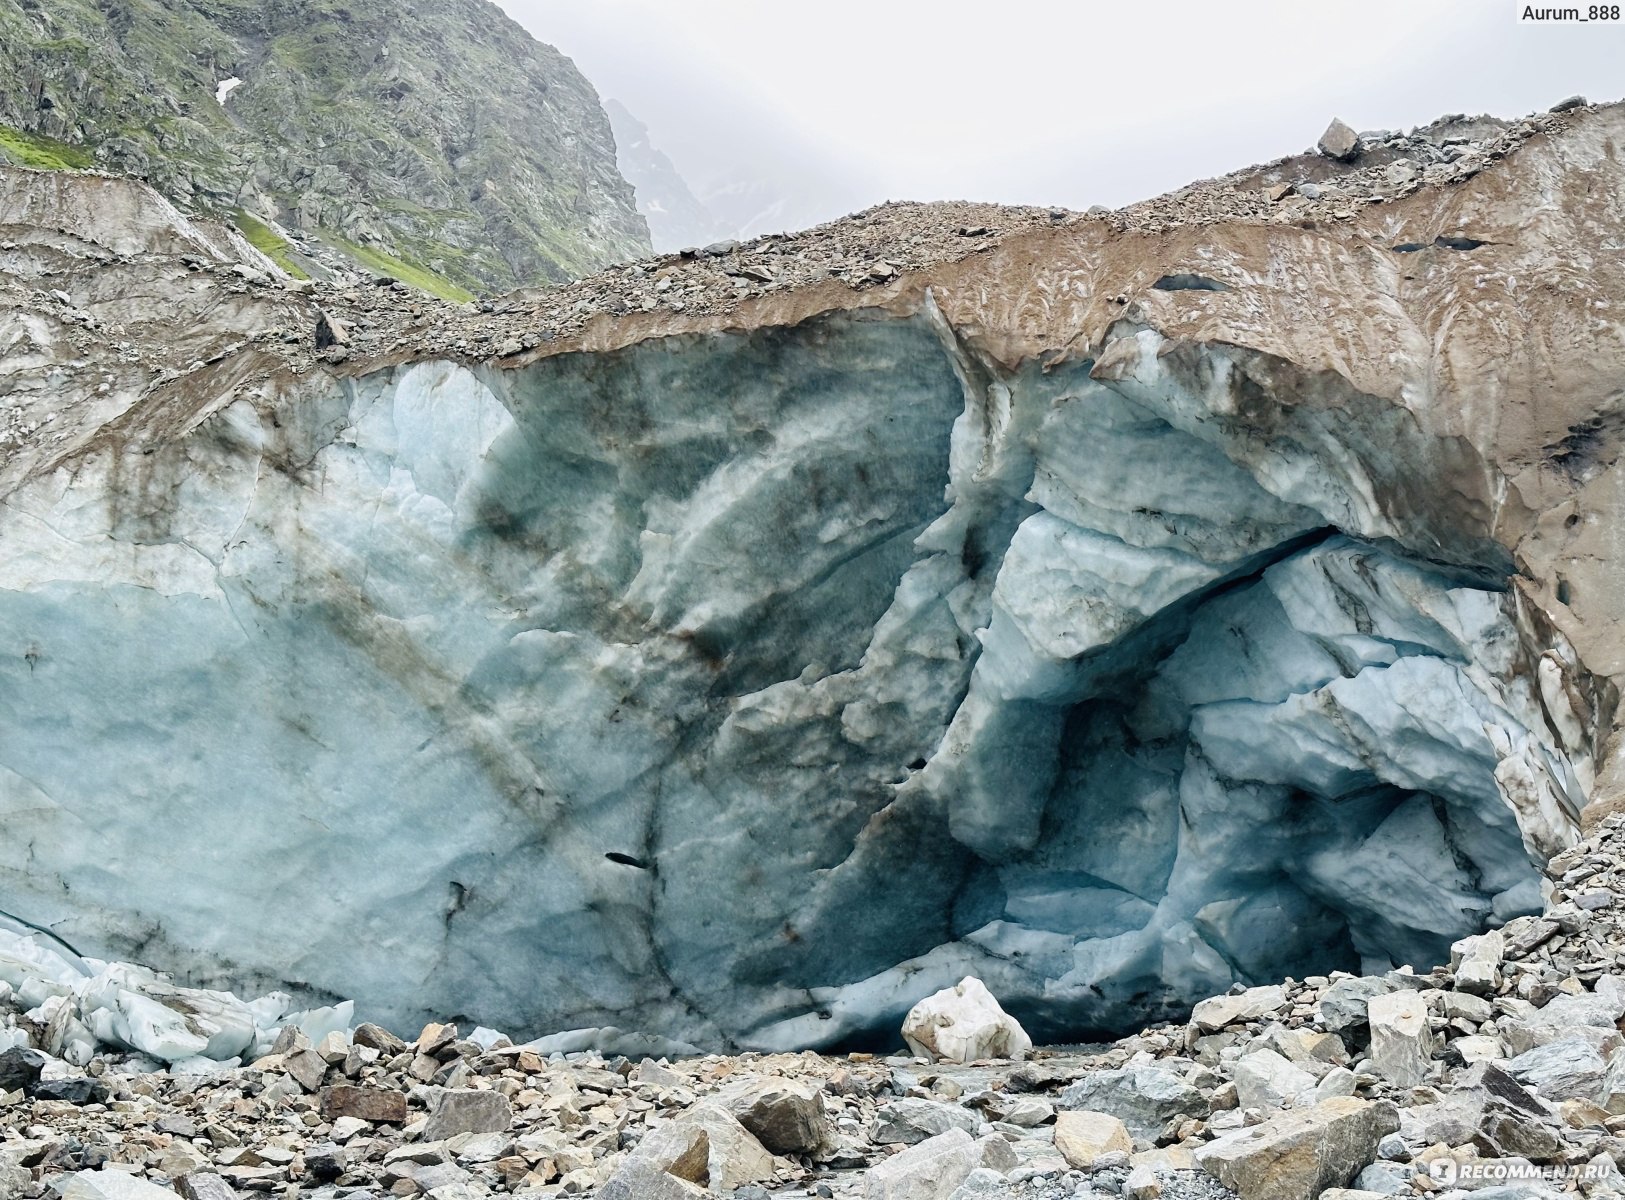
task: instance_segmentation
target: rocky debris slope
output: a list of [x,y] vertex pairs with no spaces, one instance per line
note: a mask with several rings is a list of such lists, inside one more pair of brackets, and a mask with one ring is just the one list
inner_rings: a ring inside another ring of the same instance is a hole
[[392,286],[300,289],[244,247],[125,181],[6,172],[0,217],[6,457],[0,483],[2,906],[97,958],[148,961],[192,985],[295,992],[306,1008],[343,996],[401,1029],[453,1012],[527,1036],[565,1030],[586,1046],[638,1029],[691,1049],[844,1047],[891,1035],[918,999],[976,975],[1040,1043],[1141,1026],[1232,985],[1443,962],[1458,939],[1540,909],[1540,867],[1617,795],[1618,596],[1618,381],[1623,367],[1619,107],[1540,117],[1482,171],[1306,226],[1251,217],[1141,226],[1041,210],[893,206],[792,239],[782,282],[728,274],[767,257],[764,243],[705,250],[482,311],[417,301]]
[[[1188,1022],[1147,1029],[1094,1053],[1039,1051],[1027,1063],[805,1054],[660,1060],[566,1052],[557,1039],[518,1047],[494,1031],[431,1023],[410,1043],[370,1023],[347,1029],[295,1017],[254,1050],[255,1061],[160,1063],[103,1048],[80,1068],[41,1051],[60,1026],[47,1005],[22,1014],[22,996],[0,983],[11,1049],[0,1053],[0,1194],[11,1200],[61,1195],[71,1200],[225,1200],[248,1191],[318,1199],[385,1194],[464,1200],[503,1194],[613,1198],[850,1196],[873,1200],[1126,1197],[1130,1200],[1283,1200],[1426,1195],[1504,1200],[1621,1193],[1625,1140],[1625,815],[1551,862],[1551,900],[1542,912],[1457,944],[1450,966],[1361,977],[1340,974],[1234,990],[1198,1003]],[[935,999],[933,1025],[987,1017],[997,1009],[973,988]]]
[[1320,154],[1293,156],[1116,210],[1095,209],[1086,214],[1063,209],[963,203],[888,203],[806,231],[708,243],[640,262],[622,264],[559,288],[527,292],[483,302],[476,317],[441,311],[436,319],[401,328],[396,298],[352,291],[334,296],[334,303],[361,309],[356,351],[375,355],[434,352],[457,356],[510,355],[573,340],[589,322],[631,314],[748,320],[773,297],[830,282],[861,292],[881,288],[928,268],[983,257],[1008,239],[1018,239],[1017,255],[1031,254],[1020,235],[1081,224],[1085,245],[1104,233],[1151,235],[1218,224],[1287,226],[1335,231],[1341,227],[1407,254],[1433,249],[1438,238],[1460,240],[1465,228],[1453,228],[1420,242],[1375,238],[1364,223],[1387,217],[1381,206],[1460,185],[1502,160],[1532,136],[1563,130],[1573,118],[1560,114],[1542,114],[1512,122],[1450,116],[1407,134],[1382,130],[1355,136],[1355,153],[1345,162]]
[[33,163],[59,157],[147,180],[170,198],[194,210],[236,217],[288,266],[320,274],[333,258],[399,274],[422,287],[484,291],[575,276],[648,250],[648,231],[617,168],[613,136],[596,94],[570,61],[483,0],[411,2],[288,0],[262,4],[50,2],[0,5],[0,66],[10,83],[0,99],[0,151]]

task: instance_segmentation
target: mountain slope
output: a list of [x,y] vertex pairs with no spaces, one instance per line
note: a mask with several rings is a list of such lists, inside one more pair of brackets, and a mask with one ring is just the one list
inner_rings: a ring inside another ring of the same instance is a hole
[[[144,179],[183,204],[237,218],[246,233],[300,268],[332,251],[448,295],[568,278],[647,250],[649,234],[616,167],[611,127],[592,88],[565,56],[535,40],[486,0],[163,0],[0,0],[0,68],[13,83],[0,94],[0,153],[26,165],[65,167],[91,165]],[[284,248],[278,225],[300,245]]]

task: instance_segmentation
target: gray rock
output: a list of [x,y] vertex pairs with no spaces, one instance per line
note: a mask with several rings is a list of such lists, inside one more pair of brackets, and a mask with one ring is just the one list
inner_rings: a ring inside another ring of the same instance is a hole
[[915,1145],[870,1169],[864,1177],[864,1200],[947,1200],[979,1165],[981,1151],[967,1132],[956,1129]]
[[1106,1113],[1121,1119],[1135,1137],[1151,1140],[1157,1137],[1170,1119],[1179,1116],[1204,1116],[1208,1105],[1199,1092],[1171,1069],[1157,1065],[1136,1065],[1120,1069],[1095,1072],[1085,1076],[1064,1090],[1060,1098],[1060,1106],[1065,1109],[1083,1109]]
[[1571,1035],[1584,1037],[1602,1053],[1619,1046],[1617,1023],[1625,1013],[1625,1001],[1613,990],[1575,995],[1559,994],[1539,1010],[1504,1026],[1502,1035],[1508,1051],[1515,1056],[1535,1047]]
[[147,1180],[119,1171],[95,1171],[85,1170],[69,1176],[60,1189],[61,1200],[172,1200],[174,1193]]
[[635,1083],[651,1084],[658,1087],[671,1088],[682,1086],[684,1082],[683,1077],[661,1063],[646,1057],[634,1069],[630,1078]]
[[873,1140],[878,1144],[916,1144],[953,1129],[959,1129],[974,1134],[982,1123],[975,1114],[960,1106],[925,1099],[905,1098],[884,1105],[879,1109]]
[[992,1133],[978,1138],[976,1143],[979,1155],[980,1169],[989,1169],[1001,1172],[1009,1172],[1020,1166],[1020,1158],[1011,1143],[1003,1136],[997,1133]]
[[1205,1032],[1216,1032],[1230,1025],[1275,1014],[1285,1007],[1286,999],[1284,989],[1276,985],[1248,988],[1237,994],[1212,997],[1196,1004],[1190,1022]]
[[1337,160],[1347,162],[1352,161],[1358,157],[1361,149],[1360,140],[1355,131],[1339,119],[1334,118],[1317,143],[1317,148],[1321,154]]
[[658,1166],[646,1161],[627,1160],[597,1192],[597,1200],[702,1200],[711,1194],[704,1188],[661,1170]]
[[452,1090],[441,1093],[432,1105],[422,1136],[424,1141],[442,1141],[462,1133],[482,1133],[507,1131],[513,1124],[513,1110],[507,1097],[495,1091]]
[[40,1077],[43,1069],[49,1060],[37,1050],[20,1047],[12,1047],[0,1053],[0,1093],[29,1089]]
[[348,1157],[343,1148],[331,1143],[322,1143],[306,1149],[303,1155],[307,1170],[314,1179],[320,1182],[328,1182],[341,1176],[348,1167]]
[[1378,1144],[1378,1154],[1381,1159],[1389,1161],[1409,1161],[1410,1154],[1402,1137],[1395,1132],[1384,1136]]
[[1359,1030],[1367,1026],[1369,1002],[1372,998],[1394,992],[1396,985],[1382,977],[1362,977],[1337,981],[1329,988],[1318,1003],[1319,1023],[1329,1031],[1340,1033],[1346,1030]]
[[1606,1072],[1606,1062],[1589,1041],[1580,1036],[1570,1036],[1534,1048],[1505,1063],[1505,1071],[1519,1081],[1537,1088],[1542,1098],[1551,1101],[1575,1098],[1597,1101],[1600,1097]]
[[976,1200],[980,1197],[1007,1195],[1008,1184],[1004,1174],[1000,1171],[979,1167],[972,1171],[951,1195],[949,1200]]
[[1368,1020],[1371,1036],[1371,1060],[1373,1069],[1400,1088],[1414,1086],[1426,1080],[1436,1042],[1430,1028],[1427,1003],[1420,994],[1410,991],[1400,991],[1372,998],[1368,1003]]
[[1127,1200],[1159,1200],[1163,1193],[1163,1186],[1156,1172],[1147,1165],[1134,1166],[1121,1184],[1121,1195]]
[[1373,1103],[1353,1098],[1333,1098],[1306,1109],[1282,1113],[1258,1125],[1223,1136],[1196,1151],[1199,1165],[1246,1200],[1304,1200],[1332,1187],[1345,1187],[1374,1157],[1382,1137],[1398,1129],[1398,1112],[1390,1102]]
[[1577,94],[1566,98],[1551,107],[1550,111],[1554,113],[1567,112],[1587,105],[1587,99],[1582,95]]
[[214,1172],[197,1171],[188,1174],[176,1181],[175,1187],[186,1200],[238,1200],[238,1193],[223,1177]]
[[29,1096],[36,1100],[56,1100],[80,1106],[106,1103],[110,1097],[108,1085],[98,1079],[86,1077],[73,1078],[37,1081],[28,1091]]
[[806,1083],[788,1079],[775,1078],[751,1081],[727,1090],[719,1095],[717,1102],[774,1154],[810,1154],[817,1157],[832,1149],[835,1141],[834,1129],[826,1112],[821,1094]]
[[1546,1160],[1556,1157],[1561,1149],[1561,1142],[1556,1131],[1546,1124],[1518,1114],[1503,1112],[1491,1112],[1486,1115],[1481,1131],[1507,1156],[1525,1157],[1534,1160]]
[[703,1129],[707,1140],[707,1177],[712,1188],[724,1190],[775,1179],[774,1157],[742,1124],[720,1107],[707,1103],[690,1110],[678,1121],[681,1125]]
[[306,1092],[313,1092],[319,1089],[325,1076],[328,1065],[325,1059],[307,1045],[283,1055],[283,1068]]
[[709,1179],[710,1141],[706,1129],[697,1123],[666,1120],[657,1123],[646,1132],[634,1151],[617,1169],[606,1186],[623,1184],[629,1188],[636,1179],[645,1177],[651,1172],[667,1175],[695,1185]]
[[1414,1173],[1411,1167],[1386,1161],[1372,1163],[1359,1172],[1353,1184],[1357,1189],[1384,1195],[1408,1195],[1412,1193],[1411,1179]]
[[1241,1057],[1234,1065],[1234,1078],[1241,1107],[1271,1110],[1296,1106],[1301,1098],[1314,1092],[1317,1081],[1313,1076],[1274,1051],[1260,1050]]
[[1459,1089],[1444,1092],[1436,1102],[1417,1105],[1401,1110],[1401,1131],[1413,1142],[1425,1144],[1447,1143],[1453,1145],[1465,1144],[1477,1133],[1483,1119],[1486,1096],[1480,1089]]
[[1315,1086],[1315,1097],[1316,1101],[1342,1096],[1351,1096],[1355,1094],[1358,1084],[1357,1078],[1352,1071],[1345,1067],[1333,1067]]
[[1497,930],[1459,940],[1451,946],[1451,963],[1457,989],[1481,996],[1493,996],[1498,989],[1500,966],[1504,955],[1505,943],[1502,933]]

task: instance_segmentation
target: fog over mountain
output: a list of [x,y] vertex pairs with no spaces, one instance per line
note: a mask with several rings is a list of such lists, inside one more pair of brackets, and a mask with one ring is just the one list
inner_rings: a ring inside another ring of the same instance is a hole
[[1185,0],[1160,5],[1155,37],[1148,41],[1089,5],[1013,0],[993,22],[983,6],[955,1],[932,6],[926,22],[917,6],[838,0],[816,6],[761,5],[742,0],[601,0],[588,6],[549,0],[500,0],[510,14],[575,60],[603,96],[622,102],[705,205],[740,234],[802,226],[889,199],[970,199],[1012,203],[1119,206],[1231,168],[1305,150],[1334,114],[1360,129],[1410,127],[1462,109],[1510,115],[1544,108],[1575,91],[1606,97],[1620,92],[1618,29],[1521,23],[1515,5],[1468,0],[1377,0],[1343,19],[1347,37],[1327,34],[1337,23],[1316,9],[1272,0],[1222,7]]

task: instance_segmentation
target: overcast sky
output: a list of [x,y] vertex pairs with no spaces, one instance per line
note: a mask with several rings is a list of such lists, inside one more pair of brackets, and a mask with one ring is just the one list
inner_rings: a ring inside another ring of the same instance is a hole
[[698,189],[731,177],[772,179],[806,193],[821,218],[885,199],[974,199],[1070,206],[1119,205],[1204,177],[1308,148],[1335,114],[1359,129],[1407,127],[1453,111],[1522,115],[1578,92],[1598,101],[1625,95],[1625,25],[1536,26],[1520,23],[1512,0],[1144,0],[1140,3],[1022,0],[497,0],[533,33],[571,56],[603,96],[621,99]]

